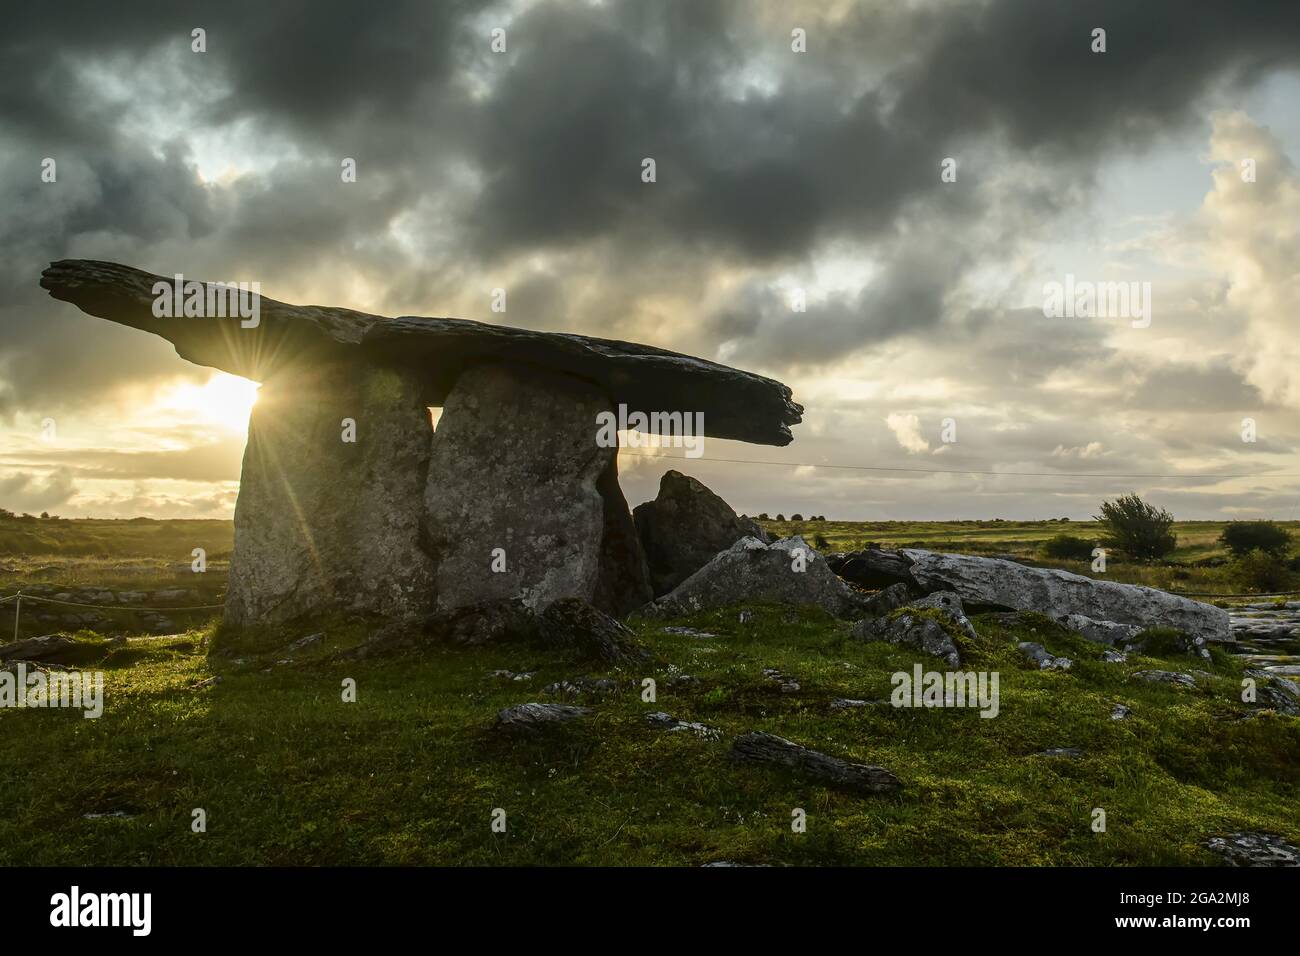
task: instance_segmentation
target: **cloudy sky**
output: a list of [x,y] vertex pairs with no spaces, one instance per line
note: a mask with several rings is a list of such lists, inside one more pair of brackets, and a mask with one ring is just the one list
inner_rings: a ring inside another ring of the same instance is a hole
[[[447,315],[641,341],[779,377],[808,411],[785,449],[709,440],[704,459],[676,463],[746,512],[822,513],[844,519],[1090,516],[1102,498],[1136,490],[1182,517],[1300,517],[1300,3],[1152,0],[932,2],[515,0],[511,2],[45,2],[6,9],[0,60],[0,507],[73,516],[230,516],[254,385],[186,363],[164,342],[49,300],[36,283],[50,259],[107,258],[162,274],[259,281],[267,296],[389,314]],[[1045,317],[1044,286],[1075,281],[1151,283],[1150,325],[1122,317]],[[665,461],[624,452],[619,465],[632,504],[652,496]],[[505,316],[490,311],[495,287],[509,291]],[[356,159],[357,182],[342,183],[342,159]],[[656,160],[656,182],[642,183],[643,158]],[[42,182],[43,159],[56,160],[57,181]],[[206,30],[206,52],[192,51],[193,29]],[[793,30],[806,31],[806,53],[792,50]],[[1105,53],[1092,52],[1094,29],[1105,29]],[[1257,440],[1242,441],[1244,418],[1254,419]],[[491,50],[496,28],[505,30],[506,52]]]

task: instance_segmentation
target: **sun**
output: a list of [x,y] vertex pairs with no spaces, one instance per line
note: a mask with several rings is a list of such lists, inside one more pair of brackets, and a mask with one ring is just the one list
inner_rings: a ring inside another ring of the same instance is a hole
[[214,372],[205,383],[198,385],[187,383],[175,386],[166,396],[165,404],[174,414],[214,425],[237,434],[245,434],[252,408],[257,398],[259,385],[249,380],[222,372]]

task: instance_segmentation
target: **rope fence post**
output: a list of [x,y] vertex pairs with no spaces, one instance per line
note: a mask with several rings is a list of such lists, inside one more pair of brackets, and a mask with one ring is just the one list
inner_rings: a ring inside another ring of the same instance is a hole
[[19,625],[22,597],[21,591],[15,597],[15,610],[14,631],[13,640],[16,642],[19,638]]

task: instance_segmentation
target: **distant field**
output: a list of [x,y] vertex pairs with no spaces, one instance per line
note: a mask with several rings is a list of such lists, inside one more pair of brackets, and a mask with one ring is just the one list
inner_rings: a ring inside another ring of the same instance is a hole
[[[833,551],[859,549],[873,543],[891,547],[911,546],[937,550],[964,551],[987,551],[991,549],[1027,556],[1037,553],[1045,541],[1059,533],[1090,539],[1100,536],[1100,525],[1094,521],[991,521],[936,521],[858,522],[760,521],[764,527],[778,535],[801,534],[810,539],[817,534],[824,535]],[[1189,563],[1210,558],[1224,558],[1228,555],[1217,540],[1227,522],[1211,521],[1187,521],[1174,524],[1179,546],[1169,559],[1173,563]],[[1275,522],[1293,533],[1300,543],[1300,521]]]
[[177,520],[134,519],[0,519],[0,590],[6,593],[29,583],[57,583],[70,586],[134,587],[147,585],[172,586],[177,572],[189,570],[194,548],[204,548],[209,571],[223,576],[233,545],[233,521],[224,520],[176,519]]
[[[30,580],[109,585],[156,570],[161,574],[178,564],[188,564],[193,548],[204,547],[212,570],[224,570],[233,545],[233,522],[228,520],[162,520],[140,519],[0,519],[0,586]],[[767,530],[779,536],[800,534],[824,551],[856,550],[874,544],[982,554],[1007,553],[1091,575],[1088,563],[1041,559],[1043,542],[1060,533],[1094,540],[1101,533],[1096,521],[986,521],[930,522],[760,521]],[[1166,562],[1156,565],[1131,564],[1114,555],[1108,561],[1107,578],[1119,581],[1145,584],[1172,590],[1224,593],[1238,591],[1227,582],[1224,569],[1215,565],[1229,557],[1217,540],[1227,522],[1191,521],[1175,524],[1179,547]],[[1278,523],[1292,532],[1300,547],[1300,521]]]
[[228,520],[179,519],[172,520],[137,519],[0,519],[0,557],[64,556],[73,557],[155,558],[188,562],[193,548],[203,547],[210,558],[228,556],[233,546],[233,522]]

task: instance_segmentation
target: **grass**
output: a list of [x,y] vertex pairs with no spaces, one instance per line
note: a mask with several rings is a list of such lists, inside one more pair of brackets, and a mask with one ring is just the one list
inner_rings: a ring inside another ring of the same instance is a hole
[[[105,714],[95,721],[61,710],[0,710],[6,758],[0,766],[0,864],[699,864],[716,860],[774,864],[1193,865],[1218,862],[1200,843],[1233,830],[1265,830],[1300,843],[1300,719],[1267,715],[1240,721],[1240,663],[1217,652],[1212,664],[1177,656],[1103,665],[1099,648],[1039,617],[1009,628],[990,617],[976,618],[978,640],[962,639],[967,668],[1000,673],[1000,715],[982,720],[975,709],[830,709],[833,697],[889,698],[891,673],[942,664],[906,649],[849,639],[848,626],[818,613],[764,606],[743,626],[734,608],[674,622],[717,634],[713,639],[666,633],[663,622],[632,622],[658,661],[627,671],[587,667],[541,647],[430,648],[395,658],[333,664],[322,657],[363,638],[361,624],[331,624],[320,657],[276,665],[294,631],[262,636],[209,655],[211,628],[96,653],[106,676]],[[766,730],[835,755],[887,767],[904,782],[897,794],[862,798],[768,767],[737,765],[727,758],[729,739],[746,730]],[[626,688],[610,698],[578,700],[596,712],[539,741],[512,741],[490,730],[498,709],[543,696],[545,684],[581,674],[618,677]],[[1131,681],[1128,673],[1149,667],[1211,670],[1216,676],[1195,692]],[[648,728],[643,716],[654,709],[718,727],[719,742]],[[1030,670],[1015,647],[1018,640],[1036,640],[1077,662],[1069,673]],[[771,666],[800,681],[801,691],[786,695],[761,672]],[[1033,756],[1044,748],[1082,747],[1081,759]],[[658,681],[658,701],[643,702],[639,688],[645,676]],[[536,672],[525,682],[488,677],[497,669]],[[795,807],[807,812],[807,833],[790,831]],[[207,833],[191,832],[192,809],[207,813]],[[357,702],[341,701],[343,679],[356,679]],[[491,831],[493,809],[507,811],[506,833]],[[1091,830],[1094,807],[1106,810],[1106,833]],[[690,673],[699,683],[669,688],[673,673]],[[1127,722],[1110,720],[1115,702],[1134,710]],[[86,813],[126,813],[86,820]],[[198,689],[213,674],[223,682]]]

